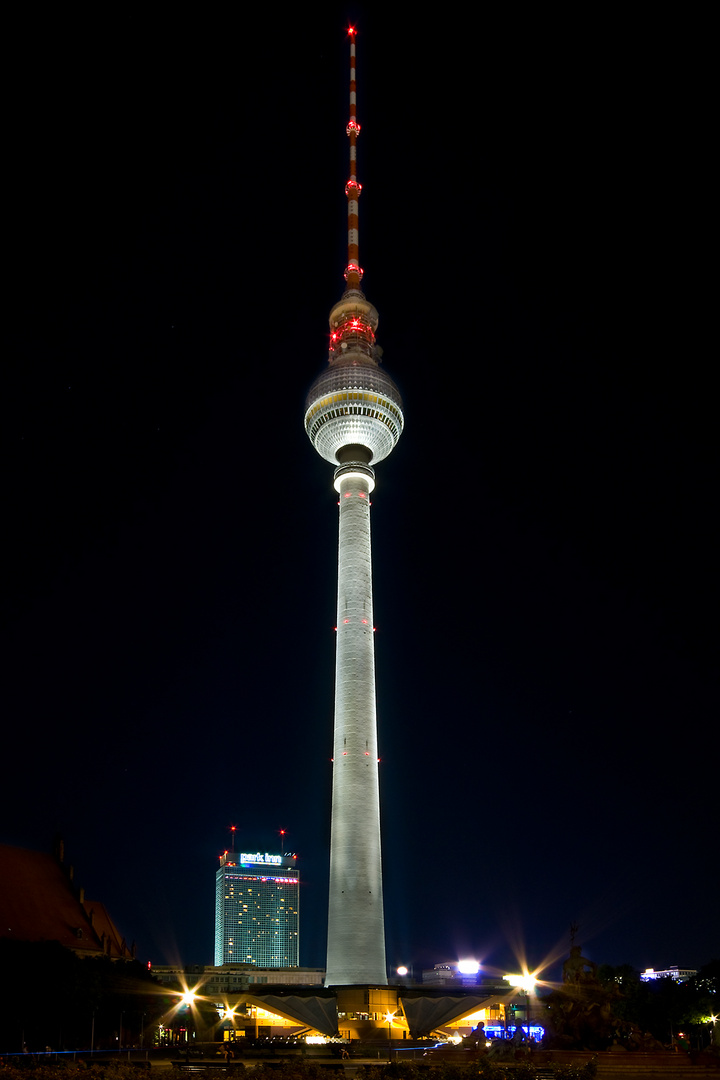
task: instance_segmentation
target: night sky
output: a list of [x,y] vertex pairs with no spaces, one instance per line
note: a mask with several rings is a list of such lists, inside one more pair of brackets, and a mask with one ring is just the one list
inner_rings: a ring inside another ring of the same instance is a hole
[[602,11],[481,13],[474,23],[441,6],[431,21],[380,14],[379,5],[278,5],[261,14],[138,15],[124,10],[20,16],[8,38],[12,67],[6,161],[7,306],[4,375],[4,625],[2,841],[45,850],[59,831],[86,895],[103,901],[143,961],[212,963],[215,867],[235,823],[241,849],[278,851],[281,827],[301,866],[301,964],[324,966],[331,774],[337,519],[331,467],[314,452],[302,428],[305,392],[326,361],[329,307],[342,295],[346,232],[348,19],[357,20],[361,264],[366,294],[381,314],[377,340],[405,402],[406,430],[394,454],[378,467],[373,513],[376,648],[388,964],[421,967],[467,955],[506,971],[566,954],[572,922],[585,955],[598,962],[698,966],[718,954],[718,583],[716,297],[712,292],[708,26]]

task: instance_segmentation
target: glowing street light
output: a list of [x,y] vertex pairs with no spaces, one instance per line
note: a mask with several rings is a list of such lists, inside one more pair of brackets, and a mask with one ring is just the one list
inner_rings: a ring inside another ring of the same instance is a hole
[[534,991],[537,981],[534,976],[526,972],[524,975],[507,975],[503,977],[510,985],[523,991],[526,999],[526,1019],[528,1038],[530,1038],[530,994]]
[[508,975],[504,976],[504,980],[508,982],[512,986],[522,989],[526,995],[532,992],[537,984],[537,980],[533,976],[526,973],[525,975]]

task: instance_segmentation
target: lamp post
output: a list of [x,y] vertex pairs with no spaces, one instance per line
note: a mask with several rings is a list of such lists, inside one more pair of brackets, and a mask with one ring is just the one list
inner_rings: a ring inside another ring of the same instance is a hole
[[525,996],[525,1003],[526,1021],[529,1040],[530,1036],[530,995],[536,984],[536,980],[533,975],[526,974],[522,975],[507,975],[503,977],[510,985],[523,991]]
[[392,1061],[391,1060],[391,1054],[392,1048],[391,1035],[392,1021],[394,1017],[394,1013],[388,1011],[385,1016],[385,1019],[388,1024],[388,1062]]

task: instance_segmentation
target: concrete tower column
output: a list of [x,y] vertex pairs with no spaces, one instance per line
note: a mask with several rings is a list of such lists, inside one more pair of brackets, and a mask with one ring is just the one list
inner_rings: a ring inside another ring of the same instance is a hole
[[337,470],[335,485],[339,495],[338,597],[330,888],[326,985],[368,983],[387,984],[382,887],[377,732],[374,660],[371,547],[369,497],[374,485],[374,474],[368,466],[346,465]]
[[357,179],[356,150],[360,126],[356,118],[355,29],[350,26],[350,119],[346,130],[350,140],[350,176],[345,189],[348,202],[348,261],[344,272],[348,288],[331,310],[328,366],[313,383],[306,398],[305,429],[318,454],[335,466],[335,488],[339,495],[338,596],[329,915],[326,986],[387,986],[382,889],[377,735],[375,695],[372,582],[369,496],[375,486],[373,467],[393,452],[404,427],[402,399],[393,381],[379,365],[381,352],[375,341],[379,314],[360,289],[363,273],[358,263],[358,199],[362,189]]

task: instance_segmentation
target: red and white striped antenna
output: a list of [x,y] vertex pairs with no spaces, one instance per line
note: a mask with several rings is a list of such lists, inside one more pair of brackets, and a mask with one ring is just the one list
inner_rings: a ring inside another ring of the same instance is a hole
[[350,140],[350,174],[345,189],[348,202],[348,261],[344,274],[349,289],[361,291],[361,281],[363,273],[359,263],[358,201],[362,188],[357,179],[357,138],[361,129],[357,121],[355,36],[357,32],[355,27],[351,26],[347,30],[350,41],[350,115],[346,130]]

